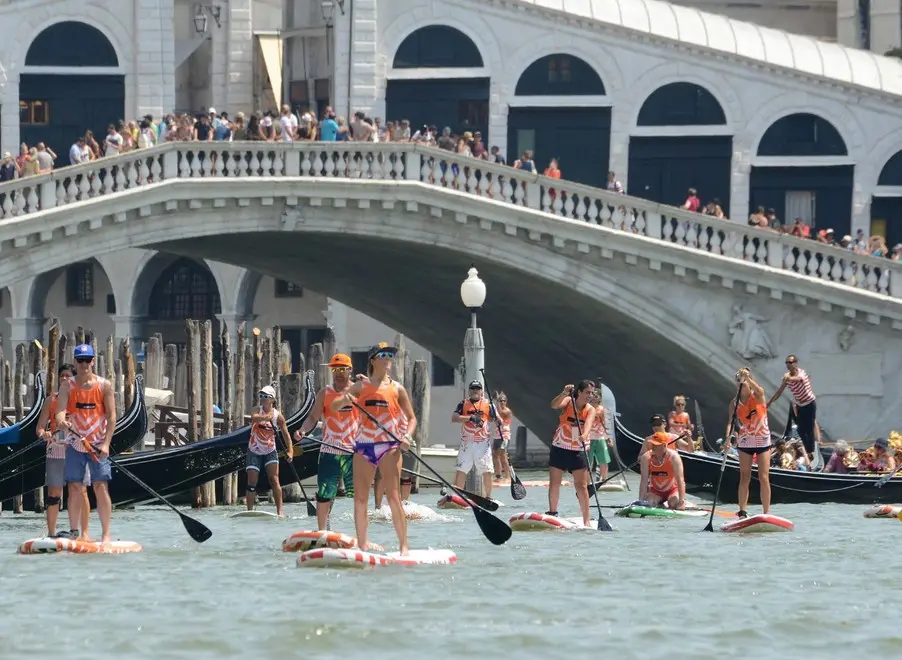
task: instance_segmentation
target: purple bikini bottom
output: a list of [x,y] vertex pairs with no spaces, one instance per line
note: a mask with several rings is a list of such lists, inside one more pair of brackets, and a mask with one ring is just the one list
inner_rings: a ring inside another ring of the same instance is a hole
[[395,441],[387,441],[389,442],[359,443],[356,445],[355,452],[360,454],[366,458],[369,462],[375,466],[379,465],[383,457],[390,451],[401,444]]

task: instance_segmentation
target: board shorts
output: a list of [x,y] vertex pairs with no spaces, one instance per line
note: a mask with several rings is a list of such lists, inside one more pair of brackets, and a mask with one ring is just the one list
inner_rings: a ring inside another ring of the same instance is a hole
[[456,469],[459,472],[468,473],[475,467],[476,473],[480,475],[488,473],[494,473],[494,466],[491,451],[491,443],[487,440],[482,442],[462,441],[459,448]]
[[265,470],[266,466],[279,463],[278,451],[274,450],[266,454],[258,454],[248,450],[246,456],[246,471],[256,471],[260,472]]
[[675,496],[679,497],[679,489],[676,485],[667,491],[662,491],[649,486],[648,490],[648,494],[652,494],[661,499],[662,502],[667,502],[671,497]]
[[594,461],[599,465],[608,465],[611,461],[606,439],[594,439],[590,441],[589,454],[589,463],[591,466]]
[[754,456],[771,450],[774,447],[770,444],[762,447],[737,447],[738,451],[747,454]]
[[588,470],[588,463],[586,457],[585,452],[581,450],[569,450],[551,445],[549,457],[549,465],[553,468],[572,473],[578,470]]
[[505,439],[498,438],[492,440],[492,451],[499,451],[506,450],[509,445],[509,438]]
[[48,457],[46,460],[45,479],[48,488],[62,488],[66,483],[65,474],[65,458],[61,459],[52,458]]
[[66,450],[64,474],[66,483],[76,482],[85,485],[86,469],[90,472],[90,483],[111,480],[111,464],[108,457],[96,461],[86,452],[79,452],[70,445]]
[[343,479],[346,496],[354,496],[353,477],[353,456],[349,454],[332,454],[319,451],[317,478],[318,486],[316,497],[317,502],[329,502],[335,499],[338,493],[339,479]]

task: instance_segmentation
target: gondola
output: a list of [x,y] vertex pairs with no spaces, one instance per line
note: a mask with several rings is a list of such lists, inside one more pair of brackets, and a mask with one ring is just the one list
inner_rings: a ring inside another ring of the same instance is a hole
[[[824,503],[869,504],[902,503],[902,477],[893,478],[881,488],[874,487],[881,475],[842,474],[791,470],[771,468],[769,472],[773,503]],[[707,492],[713,494],[718,481],[722,459],[722,454],[678,451],[683,461],[686,484],[694,492]],[[617,419],[616,445],[618,454],[629,465],[637,463],[643,439],[625,428]],[[738,461],[732,457],[728,457],[718,500],[725,503],[737,503],[739,476]],[[760,504],[757,476],[757,467],[753,467],[749,501],[753,504]]]
[[[117,462],[164,496],[176,495],[239,470],[243,466],[250,437],[250,425],[230,433],[207,440],[158,451],[143,451],[118,457]],[[110,494],[114,505],[121,506],[149,502],[154,499],[133,480],[113,466],[113,477],[109,485]],[[302,479],[315,475],[318,461],[318,446],[309,440],[295,446],[294,467]],[[315,398],[313,370],[305,373],[305,398],[299,410],[285,420],[291,434],[299,428],[312,410]],[[293,476],[283,458],[279,476],[283,484],[294,483]],[[262,478],[258,490],[263,490],[265,484]]]
[[[41,406],[35,406],[34,420],[30,427],[20,430],[22,452],[7,462],[0,461],[0,501],[29,492],[44,485],[45,479],[46,447],[44,443],[36,441],[37,421]],[[148,427],[146,406],[144,397],[143,376],[138,375],[135,380],[135,395],[127,411],[117,422],[110,446],[110,453],[114,456],[129,449],[142,442]],[[42,383],[43,378],[37,376],[36,383]],[[32,415],[31,410],[23,423]],[[14,427],[0,430],[1,433]],[[43,384],[39,388],[43,395]]]

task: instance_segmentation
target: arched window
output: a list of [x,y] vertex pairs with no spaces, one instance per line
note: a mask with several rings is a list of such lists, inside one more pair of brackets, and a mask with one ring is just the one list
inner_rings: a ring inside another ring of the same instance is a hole
[[591,65],[578,57],[563,53],[558,53],[540,58],[534,62],[521,74],[516,86],[515,96],[584,95],[605,95],[606,91],[600,76]]
[[149,307],[149,315],[152,320],[170,321],[191,319],[204,320],[213,318],[215,314],[221,313],[221,301],[216,281],[210,271],[195,261],[185,258],[180,258],[161,273],[152,290]]
[[480,68],[484,66],[482,57],[474,42],[462,32],[452,27],[441,25],[433,25],[418,29],[406,37],[397,50],[393,62],[393,69],[415,68]]
[[778,119],[769,127],[762,138],[758,148],[757,156],[843,156],[848,155],[846,144],[833,124],[819,116],[808,113],[796,113]]
[[726,125],[726,119],[721,105],[707,89],[694,83],[686,82],[674,82],[658,88],[645,100],[639,113],[637,124],[641,126],[681,126],[704,125]]
[[883,186],[902,186],[902,151],[897,151],[886,163],[882,169],[878,179],[878,185]]
[[51,25],[45,29],[33,40],[26,53],[25,66],[109,67],[118,67],[119,63],[115,50],[105,35],[98,29],[85,23],[73,21],[66,21]]

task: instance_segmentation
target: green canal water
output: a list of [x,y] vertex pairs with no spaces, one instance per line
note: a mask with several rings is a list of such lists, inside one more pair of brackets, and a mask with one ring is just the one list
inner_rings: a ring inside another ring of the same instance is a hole
[[[199,546],[187,536],[177,516],[160,506],[114,513],[114,537],[143,543],[144,553],[120,556],[16,555],[20,541],[42,534],[42,518],[3,512],[0,525],[0,586],[4,605],[0,625],[0,658],[121,658],[130,660],[252,658],[566,658],[869,658],[902,658],[902,632],[898,624],[902,595],[902,521],[863,519],[861,506],[787,505],[773,509],[797,524],[793,533],[743,536],[701,532],[707,519],[613,519],[616,533],[578,532],[516,533],[504,547],[491,546],[467,511],[443,511],[435,520],[410,522],[411,547],[451,547],[458,555],[457,565],[351,570],[296,568],[295,555],[281,552],[280,542],[293,531],[313,528],[301,505],[288,505],[290,520],[228,519],[235,506],[193,513],[215,532],[211,540]],[[499,515],[505,520],[514,512],[547,510],[547,490],[530,487],[527,499],[515,503],[504,488]],[[353,534],[350,501],[338,502],[332,528]],[[373,523],[372,541],[395,547],[389,522]],[[633,493],[603,493],[602,504],[625,504],[635,498],[636,482],[632,477]],[[572,489],[562,490],[561,515],[577,515]],[[414,498],[417,503],[434,505],[438,491],[430,490]]]

